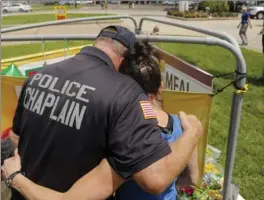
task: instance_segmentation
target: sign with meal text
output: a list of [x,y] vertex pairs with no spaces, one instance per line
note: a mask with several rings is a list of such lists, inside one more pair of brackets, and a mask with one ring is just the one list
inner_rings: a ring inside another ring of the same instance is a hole
[[163,62],[162,65],[163,70],[161,70],[164,83],[165,83],[167,89],[177,91],[189,92],[210,93],[210,95],[213,91],[213,75],[210,74],[187,62],[158,48],[156,46],[155,48],[159,53]]

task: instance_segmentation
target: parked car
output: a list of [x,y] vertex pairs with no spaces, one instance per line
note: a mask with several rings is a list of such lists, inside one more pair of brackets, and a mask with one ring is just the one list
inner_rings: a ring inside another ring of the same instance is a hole
[[107,3],[110,4],[118,4],[119,1],[122,2],[119,0],[108,0]]
[[[70,0],[72,1],[62,0],[64,1],[59,1],[58,4],[61,5],[73,5],[77,4],[77,5],[81,4],[81,1]],[[94,1],[88,1],[92,3]]]
[[15,12],[30,12],[32,11],[32,7],[29,4],[25,3],[12,3],[11,5],[7,6],[3,6],[2,11],[2,13]]
[[170,6],[174,6],[176,2],[176,0],[165,0],[164,2],[163,0],[163,5]]
[[80,3],[80,1],[71,0],[73,1],[69,1],[69,5],[75,5],[75,4],[79,5]]
[[68,1],[59,1],[59,3],[57,4],[62,5],[68,5]]
[[55,5],[59,4],[59,1],[51,1],[53,0],[48,1],[46,0],[44,3],[44,5]]
[[260,19],[264,19],[264,3],[261,4],[257,6],[252,6],[248,7],[248,12],[250,13],[250,17],[253,18],[257,17],[255,18]]
[[93,4],[95,2],[92,0],[84,0],[79,2],[81,3],[79,4]]
[[242,12],[242,7],[244,6],[248,7],[248,5],[252,2],[248,1],[235,1],[231,0],[233,1],[228,1],[229,9],[230,12]]
[[67,5],[69,3],[66,1],[59,1],[58,4],[61,5]]

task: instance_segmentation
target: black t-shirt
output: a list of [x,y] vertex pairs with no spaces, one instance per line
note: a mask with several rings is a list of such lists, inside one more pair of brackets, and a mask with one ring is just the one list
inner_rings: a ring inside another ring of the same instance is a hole
[[[113,63],[105,53],[94,47],[85,47],[74,57],[58,63],[52,64],[26,81],[22,89],[13,123],[13,130],[20,138],[18,147],[22,162],[22,169],[28,178],[40,185],[62,192],[66,191],[81,177],[99,164],[102,159],[106,157],[114,170],[124,178],[129,178],[136,172],[141,170],[163,157],[169,154],[171,150],[166,141],[162,139],[160,131],[157,127],[157,121],[144,92],[134,80],[115,71]],[[13,199],[24,199],[21,195],[13,190]]]

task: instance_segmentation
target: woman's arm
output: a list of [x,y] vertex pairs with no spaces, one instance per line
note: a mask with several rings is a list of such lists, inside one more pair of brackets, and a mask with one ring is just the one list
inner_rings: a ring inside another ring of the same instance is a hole
[[198,184],[199,174],[198,156],[198,149],[196,145],[196,148],[195,148],[191,158],[187,165],[188,170],[190,178],[191,184],[196,185]]
[[71,200],[75,199],[82,200],[104,200],[115,192],[119,186],[121,186],[125,181],[125,180],[115,173],[115,172],[111,167],[106,159],[103,159],[101,163],[95,168],[90,172],[81,178],[72,186],[70,190],[65,193],[64,194],[62,200]]
[[[105,199],[113,193],[124,181],[123,179],[116,175],[106,160],[104,159],[98,166],[81,178],[71,187],[69,191],[62,193],[43,187],[34,183],[30,180],[21,174],[19,174],[14,178],[12,183],[12,187],[21,193],[25,197],[29,200],[71,200],[75,199],[82,200],[101,200]],[[5,177],[7,177],[13,173],[20,170],[21,166],[20,162],[20,158],[16,151],[14,157],[7,159],[2,167]]]
[[185,169],[182,174],[178,177],[177,184],[178,185],[196,185],[198,184],[199,174],[198,156],[198,150],[197,146],[196,146],[192,155]]
[[63,193],[58,192],[38,185],[34,183],[30,180],[21,174],[17,174],[13,180],[12,187],[22,194],[26,199],[31,200],[49,200],[47,199],[54,200],[61,200],[63,196]]

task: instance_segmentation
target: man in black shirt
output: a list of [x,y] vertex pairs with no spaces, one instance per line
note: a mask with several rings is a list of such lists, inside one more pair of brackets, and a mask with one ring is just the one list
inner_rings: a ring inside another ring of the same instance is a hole
[[[198,135],[196,131],[180,140],[170,147],[161,137],[160,131],[157,127],[156,116],[144,92],[136,82],[127,76],[117,73],[125,52],[133,47],[136,40],[135,35],[124,27],[116,26],[111,26],[102,30],[95,42],[93,47],[84,47],[79,54],[72,58],[49,66],[26,81],[22,89],[13,123],[11,138],[15,141],[19,139],[18,148],[21,157],[22,171],[29,179],[38,184],[62,192],[67,191],[78,179],[98,165],[102,159],[106,157],[109,163],[116,173],[125,179],[133,177],[142,187],[151,192],[158,192],[170,184],[187,162],[197,142]],[[13,190],[12,200],[24,199],[21,194]],[[178,150],[183,150],[185,154],[180,156]],[[185,149],[185,142],[189,141],[189,147]],[[175,163],[179,166],[172,167]]]

